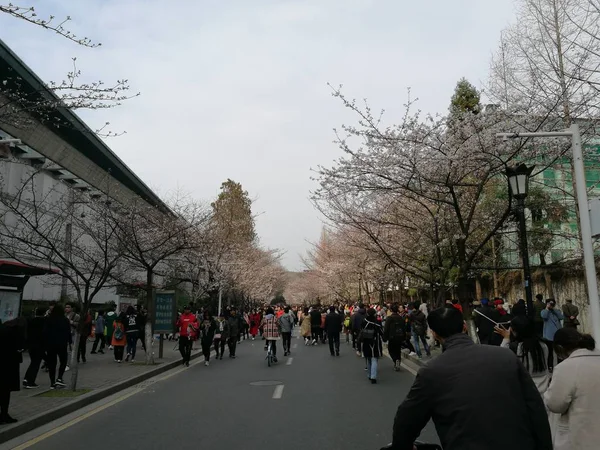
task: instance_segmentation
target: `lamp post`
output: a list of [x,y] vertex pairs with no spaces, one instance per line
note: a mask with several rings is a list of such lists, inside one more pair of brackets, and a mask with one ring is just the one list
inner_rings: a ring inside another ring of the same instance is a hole
[[526,307],[527,314],[529,313],[528,309],[532,302],[531,277],[526,230],[525,209],[524,201],[528,194],[529,182],[529,178],[535,166],[527,167],[524,163],[514,167],[507,167],[506,173],[509,183],[510,194],[516,201],[516,210],[519,224],[520,246],[524,276],[524,280]]

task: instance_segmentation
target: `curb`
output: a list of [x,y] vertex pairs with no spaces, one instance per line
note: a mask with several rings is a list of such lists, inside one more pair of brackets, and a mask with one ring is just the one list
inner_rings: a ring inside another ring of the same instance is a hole
[[[163,364],[156,368],[130,378],[104,389],[94,390],[60,406],[37,415],[11,426],[0,429],[0,444],[4,443],[84,407],[155,376],[177,367],[181,365],[181,359]],[[202,356],[202,352],[197,352],[191,355],[191,361]]]

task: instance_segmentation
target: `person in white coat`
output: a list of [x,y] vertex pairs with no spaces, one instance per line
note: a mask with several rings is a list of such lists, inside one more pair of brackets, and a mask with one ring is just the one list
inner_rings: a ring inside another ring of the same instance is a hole
[[600,353],[595,347],[595,342],[592,336],[580,333],[574,328],[562,328],[555,333],[554,340],[554,345],[559,356],[566,359],[555,367],[550,386],[544,395],[544,399],[549,411],[560,415],[557,419],[553,432],[555,450],[595,450],[600,448],[600,389]]

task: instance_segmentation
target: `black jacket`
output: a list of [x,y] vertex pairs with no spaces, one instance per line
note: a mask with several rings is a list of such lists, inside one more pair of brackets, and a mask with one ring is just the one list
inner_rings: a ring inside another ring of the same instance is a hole
[[354,332],[358,332],[362,329],[363,325],[363,321],[365,320],[366,316],[366,309],[362,308],[352,316],[351,321],[352,329]]
[[476,312],[473,313],[473,319],[475,324],[478,329],[479,334],[483,336],[493,336],[495,324],[491,320],[496,321],[499,315],[495,312],[494,308],[487,306],[480,306],[475,309],[487,317],[492,320],[486,319]]
[[27,347],[30,352],[36,352],[43,351],[44,343],[44,339],[43,332],[46,320],[46,317],[40,316],[36,316],[28,322],[27,331]]
[[325,325],[324,330],[325,328],[326,333],[331,334],[341,333],[343,323],[343,319],[341,315],[335,312],[329,312],[326,316],[325,321]]
[[310,312],[311,326],[313,328],[317,327],[320,328],[321,322],[321,314],[319,310],[318,309],[314,309]]
[[[458,334],[445,340],[443,353],[420,370],[408,395],[398,409],[395,417],[392,449],[397,450],[412,450],[414,441],[431,418],[434,422],[444,450],[552,450],[551,432],[544,403],[532,379],[516,356],[509,349],[474,344],[468,335]],[[505,431],[498,435],[500,428]]]
[[384,328],[383,337],[384,341],[394,340],[395,341],[402,341],[406,339],[407,333],[406,321],[404,317],[401,316],[397,313],[393,313],[386,319]]
[[68,319],[63,316],[55,316],[51,315],[47,317],[43,331],[44,341],[44,345],[46,349],[56,349],[56,350],[64,348],[68,345],[71,340],[71,326]]

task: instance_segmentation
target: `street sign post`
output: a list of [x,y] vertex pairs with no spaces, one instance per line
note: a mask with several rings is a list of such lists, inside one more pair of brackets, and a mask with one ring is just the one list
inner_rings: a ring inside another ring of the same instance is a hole
[[163,334],[169,334],[173,332],[176,323],[177,315],[177,308],[176,295],[175,291],[160,291],[155,293],[154,298],[153,333],[160,333],[159,352],[159,358],[163,358]]

